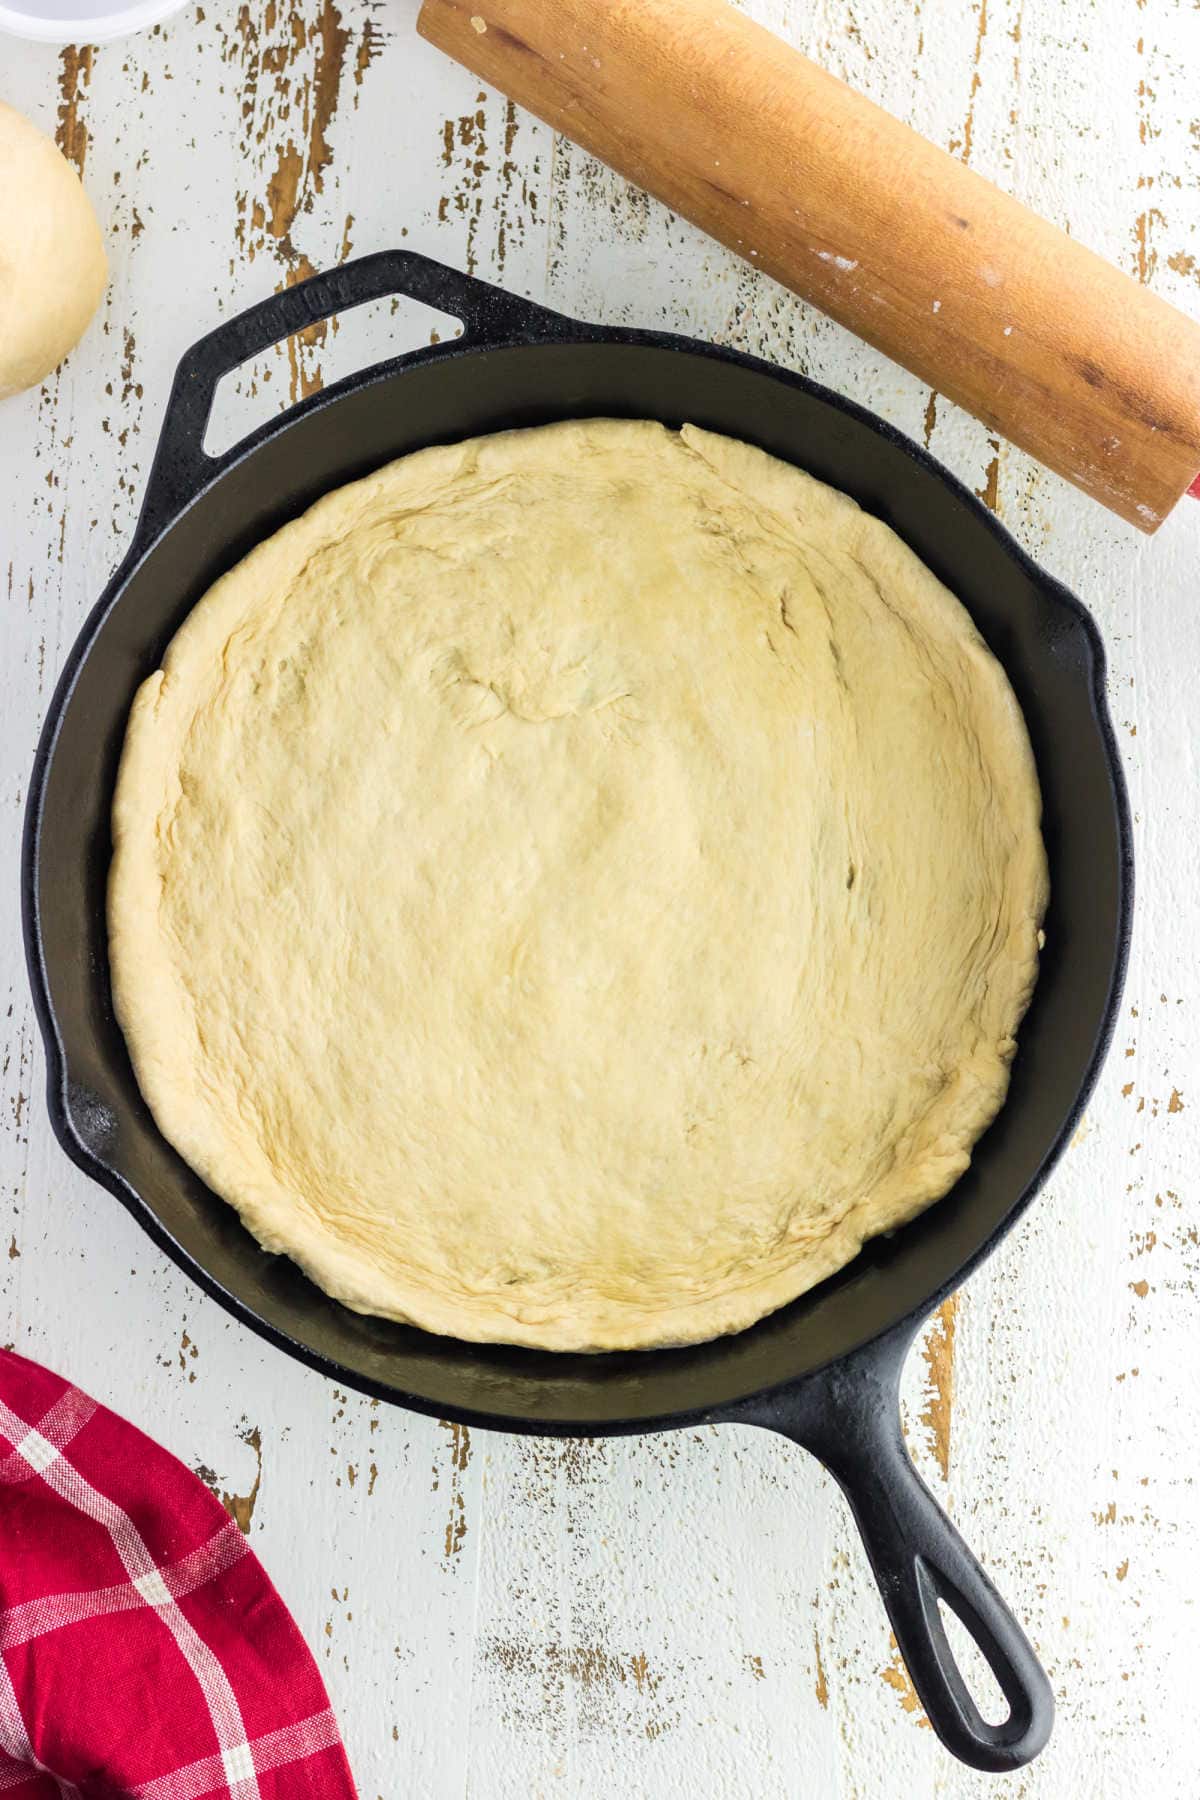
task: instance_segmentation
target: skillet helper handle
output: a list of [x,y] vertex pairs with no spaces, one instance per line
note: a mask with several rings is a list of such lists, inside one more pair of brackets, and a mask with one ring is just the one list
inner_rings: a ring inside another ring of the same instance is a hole
[[[1015,1770],[1031,1762],[1048,1742],[1054,1719],[1053,1691],[1031,1645],[990,1579],[914,1468],[904,1442],[899,1413],[899,1376],[911,1336],[882,1341],[793,1390],[751,1404],[748,1421],[775,1429],[813,1452],[835,1477],[847,1498],[862,1537],[901,1654],[926,1715],[945,1747],[963,1763],[989,1773]],[[939,1610],[939,1600],[952,1610],[971,1635],[995,1676],[1010,1711],[999,1725],[985,1720],[956,1661]]]
[[[215,458],[204,451],[204,439],[217,386],[224,376],[285,339],[349,308],[391,296],[408,297],[459,319],[465,329],[459,343],[481,340],[498,343],[519,335],[552,338],[566,325],[559,315],[414,252],[398,248],[361,257],[278,292],[216,327],[184,353],[175,375],[135,537],[135,549],[140,551],[219,473],[243,455],[256,433]],[[430,353],[419,351],[389,360],[389,368]],[[313,395],[300,407],[321,404],[321,395]]]
[[425,0],[417,25],[421,35],[739,254],[786,285],[1144,531],[1154,531],[1200,471],[1200,325],[872,103],[723,0]]

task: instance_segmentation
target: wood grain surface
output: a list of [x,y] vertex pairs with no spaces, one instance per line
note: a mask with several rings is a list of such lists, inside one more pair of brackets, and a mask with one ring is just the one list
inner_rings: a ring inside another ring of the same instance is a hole
[[[1140,911],[1121,1031],[1074,1145],[1021,1229],[931,1325],[906,1374],[907,1427],[923,1469],[1026,1622],[1059,1696],[1057,1734],[1037,1765],[1001,1785],[1009,1800],[1193,1800],[1197,1790],[1197,1449],[1200,1091],[1200,785],[1193,724],[1200,659],[1200,505],[1181,506],[1154,540],[1142,539],[883,358],[486,88],[416,37],[417,0],[202,0],[159,29],[90,51],[0,42],[0,95],[47,126],[81,168],[108,234],[114,280],[97,327],[45,389],[0,408],[0,1338],[60,1369],[168,1444],[220,1494],[285,1593],[325,1670],[365,1800],[605,1800],[615,1794],[659,1800],[979,1800],[999,1787],[950,1763],[927,1727],[891,1645],[864,1557],[833,1486],[801,1452],[752,1430],[725,1429],[608,1443],[518,1441],[441,1426],[345,1393],[261,1343],[188,1285],[109,1197],[68,1166],[49,1132],[19,930],[16,861],[29,764],[51,687],[76,631],[127,544],[176,357],[216,320],[313,268],[402,241],[580,316],[696,332],[769,357],[847,392],[932,448],[1096,614],[1110,647],[1109,689],[1137,817]],[[1200,10],[1185,0],[752,0],[747,12],[1190,313],[1200,312]],[[347,315],[245,371],[221,398],[225,436],[378,354],[455,328],[409,305]]]

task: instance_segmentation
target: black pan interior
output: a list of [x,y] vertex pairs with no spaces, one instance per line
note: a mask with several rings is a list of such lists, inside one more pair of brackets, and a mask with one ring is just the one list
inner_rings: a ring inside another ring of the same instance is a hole
[[[278,428],[202,494],[116,588],[74,679],[29,825],[27,913],[63,1066],[51,1069],[51,1107],[64,1142],[201,1281],[239,1314],[340,1380],[423,1409],[537,1430],[620,1431],[715,1409],[813,1370],[928,1308],[1011,1221],[1071,1129],[1106,1039],[1128,931],[1128,851],[1123,789],[1102,695],[1103,657],[1095,629],[1079,604],[1027,560],[976,503],[908,443],[833,397],[749,361],[633,334],[606,338],[452,353],[363,379]],[[1025,713],[1042,781],[1052,888],[1042,977],[1023,1029],[1008,1102],[955,1191],[912,1226],[871,1246],[844,1274],[744,1334],[695,1349],[569,1358],[470,1345],[355,1315],[323,1295],[285,1260],[268,1256],[161,1139],[139,1094],[109,1000],[104,913],[111,793],[129,703],[184,616],[218,574],[322,493],[415,447],[563,417],[609,415],[693,422],[754,442],[850,493],[894,528],[965,603],[1009,675]]]

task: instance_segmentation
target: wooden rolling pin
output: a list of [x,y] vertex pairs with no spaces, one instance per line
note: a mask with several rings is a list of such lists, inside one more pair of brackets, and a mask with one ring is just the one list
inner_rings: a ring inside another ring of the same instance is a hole
[[930,384],[1141,529],[1152,533],[1200,473],[1200,326],[720,0],[425,0],[418,26],[423,36]]

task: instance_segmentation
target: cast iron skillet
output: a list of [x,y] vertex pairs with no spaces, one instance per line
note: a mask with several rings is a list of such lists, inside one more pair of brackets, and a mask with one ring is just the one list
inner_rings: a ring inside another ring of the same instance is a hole
[[[901,1438],[897,1393],[902,1360],[922,1320],[992,1249],[1031,1200],[1075,1127],[1111,1032],[1126,960],[1133,887],[1126,792],[1104,701],[1102,644],[1086,611],[1032,563],[975,499],[925,454],[864,411],[796,376],[730,350],[661,333],[598,328],[568,320],[405,250],[366,257],[268,299],[204,337],[180,363],[132,547],[73,648],[50,708],[33,771],[23,847],[24,922],[33,989],[47,1049],[49,1114],[66,1153],[121,1200],[161,1246],[219,1302],[276,1344],[338,1381],[417,1410],[499,1430],[593,1436],[733,1420],[773,1428],[816,1453],[843,1487],[860,1528],[900,1647],[929,1720],[952,1753],[982,1770],[1011,1770],[1036,1756],[1052,1729],[1052,1691],[1029,1645],[988,1579],[914,1471]],[[288,1260],[267,1255],[161,1138],[139,1094],[110,1001],[104,921],[110,802],[129,704],[183,618],[219,574],[321,494],[417,447],[514,426],[602,414],[695,423],[755,443],[848,492],[891,525],[962,599],[1007,670],[1025,713],[1041,776],[1052,888],[1043,971],[1021,1037],[1009,1100],[953,1194],[896,1236],[875,1243],[843,1274],[745,1333],[691,1349],[611,1355],[553,1355],[464,1343],[356,1315],[320,1293]],[[408,294],[463,320],[463,337],[387,361],[306,400],[215,459],[201,448],[215,385],[223,374],[282,338],[338,311],[387,294]],[[955,1611],[987,1658],[1011,1709],[1002,1724],[985,1722],[956,1665],[939,1613],[939,1601]]]

